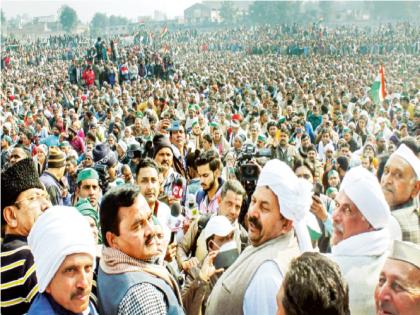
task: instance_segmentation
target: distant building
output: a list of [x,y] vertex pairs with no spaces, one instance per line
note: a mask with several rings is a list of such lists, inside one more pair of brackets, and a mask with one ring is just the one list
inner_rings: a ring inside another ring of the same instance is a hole
[[[184,10],[184,19],[186,24],[191,24],[216,23],[220,23],[221,21],[220,10],[223,4],[223,1],[204,1],[201,3],[197,3]],[[248,14],[250,5],[254,2],[250,1],[233,1],[230,2],[232,6],[235,10],[237,16],[243,16]]]
[[163,21],[167,20],[167,17],[165,13],[157,10],[154,11],[153,20],[156,21]]
[[[18,37],[24,37],[28,36],[33,37],[46,37],[46,36],[63,34],[64,31],[57,15],[50,15],[48,16],[42,16],[34,17],[30,19],[19,19],[16,23],[15,27],[8,25],[6,34],[9,33],[13,33],[14,36]],[[72,33],[82,33],[87,31],[87,26],[79,23],[76,26]]]

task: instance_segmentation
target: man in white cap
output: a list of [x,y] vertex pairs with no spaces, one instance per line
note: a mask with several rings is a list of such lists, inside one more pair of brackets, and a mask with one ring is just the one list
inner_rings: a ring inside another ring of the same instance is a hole
[[37,220],[28,237],[28,243],[33,254],[36,266],[36,274],[40,292],[29,309],[28,315],[43,314],[76,314],[80,313],[92,315],[98,314],[95,308],[89,299],[92,287],[93,275],[95,266],[96,246],[92,231],[86,219],[75,208],[69,207],[57,206],[49,209]]
[[350,293],[350,308],[352,314],[374,314],[374,304],[371,298],[380,271],[385,261],[388,247],[390,243],[388,225],[390,217],[390,211],[378,181],[374,175],[363,167],[359,166],[352,169],[345,175],[338,194],[335,199],[337,205],[333,215],[333,244],[330,258],[337,262],[341,269],[344,277],[348,282]]
[[420,246],[409,242],[394,241],[394,244],[392,252],[385,263],[376,286],[375,292],[376,314],[394,314],[415,315],[420,313]]
[[[275,159],[268,162],[262,170],[248,210],[249,238],[251,245],[246,248],[232,265],[225,271],[216,284],[209,298],[206,314],[275,314],[277,308],[276,301],[276,296],[291,259],[299,255],[301,251],[311,250],[310,236],[303,219],[309,211],[312,200],[312,185],[306,180],[297,178],[291,169],[283,162]],[[296,233],[298,239],[294,238]]]
[[420,180],[420,161],[410,148],[402,143],[399,148],[392,154],[386,163],[381,181],[382,190],[391,209],[391,213],[396,219],[400,225],[402,233],[402,240],[420,244],[420,209],[419,202]]

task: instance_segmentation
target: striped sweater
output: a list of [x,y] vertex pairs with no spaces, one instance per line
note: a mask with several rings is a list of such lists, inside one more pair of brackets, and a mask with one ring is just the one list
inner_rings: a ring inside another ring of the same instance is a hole
[[27,313],[31,303],[38,292],[38,287],[33,256],[27,243],[27,238],[23,236],[11,235],[6,235],[1,245],[1,295],[0,299],[1,307],[1,314],[5,315],[10,314],[22,314]]

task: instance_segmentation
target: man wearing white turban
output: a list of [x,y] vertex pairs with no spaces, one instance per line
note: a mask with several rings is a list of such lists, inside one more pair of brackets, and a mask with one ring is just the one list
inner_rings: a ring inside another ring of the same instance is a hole
[[95,266],[96,246],[92,231],[86,219],[81,215],[77,209],[71,207],[57,206],[49,209],[43,213],[35,223],[28,237],[28,243],[33,254],[36,267],[36,274],[39,286],[39,293],[29,310],[28,315],[43,314],[84,314],[94,315],[98,314],[94,306],[90,301],[90,296],[93,278],[93,273]]
[[359,315],[368,314],[374,314],[375,308],[372,298],[379,274],[387,255],[387,250],[390,243],[390,238],[388,226],[390,218],[390,211],[378,181],[374,175],[366,169],[360,166],[351,169],[345,176],[335,200],[337,205],[333,215],[333,241],[332,252],[329,256],[332,260],[336,261],[349,285],[350,305],[351,313]]
[[401,228],[403,241],[409,241],[420,245],[420,207],[419,203],[420,181],[420,161],[411,149],[402,143],[397,150],[390,156],[385,166],[383,175],[381,179],[381,186],[386,199],[391,209],[391,213],[397,220]]
[[241,254],[232,266],[224,272],[213,289],[207,305],[206,314],[227,314],[231,315],[242,314],[275,314],[277,308],[276,301],[276,296],[291,259],[297,256],[303,251],[312,249],[309,234],[304,219],[308,213],[312,200],[312,186],[308,181],[298,178],[284,162],[275,159],[268,162],[262,170],[248,210],[249,234],[250,244]]

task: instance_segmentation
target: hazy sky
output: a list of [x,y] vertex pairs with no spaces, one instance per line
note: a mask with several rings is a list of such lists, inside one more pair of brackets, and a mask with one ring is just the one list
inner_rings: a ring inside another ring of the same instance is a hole
[[0,5],[8,19],[18,14],[27,14],[31,16],[44,16],[56,14],[58,9],[65,3],[77,11],[79,19],[83,22],[89,22],[96,12],[106,13],[108,15],[119,15],[131,18],[135,18],[139,16],[153,16],[154,11],[157,10],[164,12],[170,18],[183,15],[183,11],[194,3],[201,2],[201,0],[127,0],[70,0],[66,1],[58,0],[39,1],[31,0],[0,0]]

